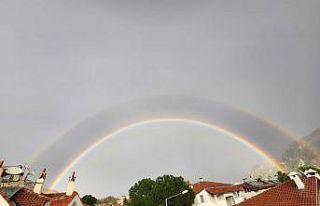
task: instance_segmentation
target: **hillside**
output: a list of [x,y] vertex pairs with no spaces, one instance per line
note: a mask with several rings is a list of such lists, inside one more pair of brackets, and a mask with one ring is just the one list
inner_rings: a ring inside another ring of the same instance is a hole
[[284,153],[281,160],[289,169],[293,169],[297,168],[299,164],[314,165],[320,165],[320,128],[318,128],[309,135],[303,138],[301,138],[301,141],[297,141],[292,143]]

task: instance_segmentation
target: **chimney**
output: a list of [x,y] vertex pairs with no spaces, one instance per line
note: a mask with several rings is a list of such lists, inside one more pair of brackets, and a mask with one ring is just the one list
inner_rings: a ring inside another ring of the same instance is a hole
[[33,192],[39,194],[43,193],[42,192],[42,188],[44,184],[44,182],[46,178],[46,168],[44,168],[40,174],[37,180],[36,180]]
[[304,173],[307,178],[311,177],[315,177],[319,179],[320,181],[320,176],[317,171],[312,169],[307,169],[309,170],[304,171]]
[[71,196],[73,194],[74,190],[74,183],[76,178],[75,176],[75,172],[73,172],[71,178],[70,176],[67,184],[67,189],[66,194],[67,196]]
[[200,183],[201,182],[204,182],[204,178],[200,177],[202,178],[199,178]]
[[3,170],[4,160],[1,160],[0,163],[0,180],[3,173],[4,169]]
[[298,189],[304,189],[304,184],[301,179],[300,177],[300,173],[296,172],[290,172],[288,175],[291,180],[295,180],[294,181]]

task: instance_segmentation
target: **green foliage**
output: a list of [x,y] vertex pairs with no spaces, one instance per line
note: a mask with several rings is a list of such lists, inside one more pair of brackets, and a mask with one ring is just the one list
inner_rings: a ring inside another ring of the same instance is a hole
[[94,206],[98,201],[98,199],[91,195],[86,195],[82,197],[81,200],[82,202],[91,206]]
[[277,178],[280,183],[282,183],[288,181],[290,179],[287,173],[280,171],[278,171],[277,174]]
[[126,205],[135,206],[165,206],[165,199],[169,197],[180,193],[185,190],[188,190],[188,193],[178,196],[169,200],[168,203],[169,206],[191,206],[194,200],[194,194],[188,183],[184,179],[183,177],[177,177],[170,175],[164,175],[153,180],[149,178],[141,180],[129,189],[130,203]]
[[130,204],[128,205],[133,206],[152,206],[151,192],[155,185],[155,183],[152,179],[148,178],[144,179],[143,179],[136,183],[129,189]]

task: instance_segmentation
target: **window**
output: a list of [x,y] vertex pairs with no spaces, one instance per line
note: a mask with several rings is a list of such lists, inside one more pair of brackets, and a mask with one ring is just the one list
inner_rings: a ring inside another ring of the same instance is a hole
[[227,204],[228,206],[232,206],[236,204],[235,203],[233,196],[230,196],[226,197]]
[[200,201],[201,203],[206,202],[204,200],[204,196],[202,195],[200,195]]

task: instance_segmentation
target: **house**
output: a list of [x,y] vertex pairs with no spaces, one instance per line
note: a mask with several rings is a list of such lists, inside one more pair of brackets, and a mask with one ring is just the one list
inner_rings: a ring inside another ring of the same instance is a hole
[[[28,189],[24,188],[15,188],[15,190],[11,190],[8,195],[6,194],[7,190],[2,188],[2,192],[0,194],[0,205],[3,206],[38,206],[82,206],[82,204],[79,196],[75,191],[71,196],[67,196],[66,193],[41,194],[34,193],[34,192]],[[5,201],[2,200],[4,199]]]
[[302,174],[298,172],[293,172],[289,173],[290,180],[271,189],[266,191],[243,202],[237,205],[240,206],[254,206],[258,205],[265,206],[320,206],[320,176],[315,170],[309,169]]
[[195,198],[193,206],[229,206],[237,204],[270,188],[271,187],[275,186],[275,184],[267,181],[260,181],[258,184],[257,181],[250,181],[239,184],[229,184],[214,182],[204,181],[201,177],[200,181],[192,185],[191,186],[195,194]]
[[[0,181],[1,185],[0,190],[0,206],[83,206],[83,205],[77,192],[74,191],[75,173],[73,172],[72,176],[68,179],[67,190],[65,193],[44,193],[44,183],[47,175],[45,169],[41,172],[37,180],[33,183],[24,178],[25,172],[22,167],[18,166],[10,167],[3,167],[3,160],[0,164]],[[7,179],[6,176],[11,176]]]

